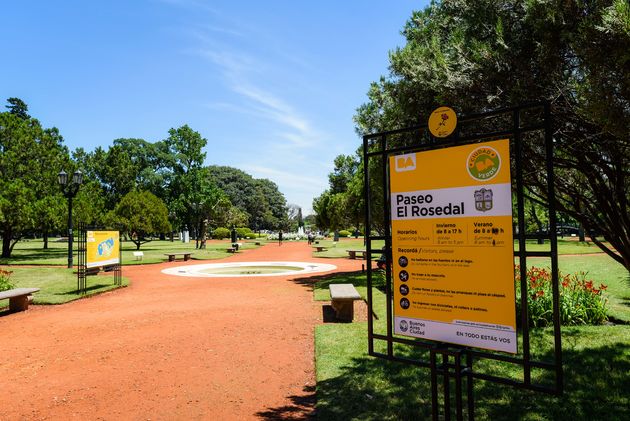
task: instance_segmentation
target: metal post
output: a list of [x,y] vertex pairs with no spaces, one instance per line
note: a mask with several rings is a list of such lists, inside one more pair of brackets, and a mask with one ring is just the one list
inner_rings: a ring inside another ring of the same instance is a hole
[[72,196],[68,196],[68,268],[73,268],[73,234],[72,211]]

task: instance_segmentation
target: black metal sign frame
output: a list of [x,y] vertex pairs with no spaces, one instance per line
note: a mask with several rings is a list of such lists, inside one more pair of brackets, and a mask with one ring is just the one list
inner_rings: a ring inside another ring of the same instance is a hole
[[[366,213],[365,227],[368,262],[374,257],[385,255],[387,263],[384,268],[387,321],[385,332],[376,332],[373,316],[368,318],[368,352],[373,356],[412,364],[430,369],[433,419],[450,419],[452,410],[451,390],[454,383],[455,417],[462,420],[466,412],[469,419],[474,419],[474,380],[482,380],[519,388],[559,395],[563,390],[563,377],[559,301],[558,271],[552,134],[550,106],[547,101],[506,108],[460,117],[456,131],[448,138],[436,139],[429,132],[426,124],[402,129],[366,135],[363,139],[364,176]],[[393,333],[392,254],[391,215],[389,177],[389,156],[483,142],[498,139],[509,139],[512,165],[512,192],[516,199],[514,220],[515,230],[514,238],[519,247],[513,253],[520,267],[520,284],[521,314],[517,314],[521,327],[520,352],[517,356],[451,344],[399,336]],[[532,355],[527,301],[528,287],[526,271],[529,257],[547,258],[551,271],[553,299],[553,359],[545,359]],[[531,236],[526,233],[524,204],[526,184],[525,172],[533,169],[524,167],[524,149],[538,151],[542,161],[536,170],[546,171],[548,200],[545,206],[550,221],[546,232]],[[494,360],[497,364],[522,367],[522,378],[505,377],[479,369],[475,363],[481,360]],[[367,264],[368,314],[374,314],[374,293],[376,269]],[[549,251],[529,251],[526,239],[543,238],[549,241]],[[547,382],[538,381],[531,373],[537,370],[544,372]],[[386,242],[384,249],[372,245],[378,240]],[[441,388],[444,406],[440,412],[439,395]],[[442,376],[442,386],[438,381],[438,376]]]
[[[84,295],[87,291],[87,276],[88,272],[87,261],[87,232],[93,230],[106,230],[101,227],[89,227],[82,223],[79,224],[77,235],[78,239],[77,243],[78,249],[78,260],[77,283],[77,291]],[[114,285],[121,286],[122,284],[122,241],[119,240],[119,260],[117,264],[103,265],[108,270],[114,272],[113,277]]]

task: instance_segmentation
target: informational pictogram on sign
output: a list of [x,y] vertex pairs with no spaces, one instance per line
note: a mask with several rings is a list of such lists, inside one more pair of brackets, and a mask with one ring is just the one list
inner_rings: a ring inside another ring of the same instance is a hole
[[462,345],[513,353],[517,352],[511,186],[509,140],[499,140],[394,156],[390,157],[390,180],[394,295],[394,329],[397,334]]
[[116,264],[120,263],[120,258],[119,231],[87,231],[86,236],[87,246],[86,267],[98,267]]

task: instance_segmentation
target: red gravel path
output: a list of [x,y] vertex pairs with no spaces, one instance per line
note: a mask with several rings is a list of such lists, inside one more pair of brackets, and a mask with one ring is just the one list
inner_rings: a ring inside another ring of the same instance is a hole
[[[299,277],[187,278],[160,274],[163,268],[201,262],[192,261],[125,267],[122,274],[131,280],[130,287],[60,306],[31,306],[28,311],[0,317],[0,420],[48,419],[167,420],[286,418],[304,418],[312,413],[314,401],[314,326],[321,322],[323,305],[313,302],[310,286],[292,280]],[[284,243],[281,247],[274,243],[231,256],[224,261],[301,261],[333,263],[342,271],[360,270],[363,262],[344,259],[316,259],[311,257],[311,248],[304,243]]]

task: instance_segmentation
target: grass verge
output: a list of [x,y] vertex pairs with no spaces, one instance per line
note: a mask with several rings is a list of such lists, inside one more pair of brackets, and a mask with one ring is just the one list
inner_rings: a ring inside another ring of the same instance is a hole
[[[138,260],[132,255],[136,248],[135,244],[128,242],[122,242],[122,257],[123,265],[158,263],[168,260],[164,253],[187,252],[193,253],[191,258],[198,260],[218,259],[230,256],[225,250],[232,245],[229,240],[209,240],[206,244],[206,249],[200,250],[195,248],[195,242],[187,243],[155,240],[141,246],[140,250],[144,255],[142,260]],[[43,242],[39,240],[19,241],[15,247],[10,258],[0,258],[0,265],[67,265],[68,242],[60,242],[50,241],[47,249],[43,249]],[[242,250],[256,248],[255,242],[259,242],[264,239],[258,240],[248,240],[240,241]],[[76,242],[74,244],[74,262],[77,262]]]
[[[86,296],[78,293],[77,292],[77,276],[71,269],[61,268],[25,268],[13,267],[9,269],[12,271],[11,280],[17,287],[40,288],[39,292],[33,294],[33,304],[60,304],[75,300]],[[109,275],[87,276],[87,295],[92,295],[118,288],[113,282],[113,276]],[[9,299],[0,301],[0,308],[9,306]],[[123,287],[128,285],[128,280],[123,277],[122,283]]]
[[[511,420],[591,420],[596,419],[627,420],[630,401],[630,332],[630,324],[609,324],[601,326],[563,327],[562,332],[565,393],[559,397],[517,389],[479,380],[475,381],[474,391],[476,419]],[[412,365],[387,361],[367,355],[367,322],[347,324],[326,324],[318,326],[315,333],[317,377],[317,417],[322,420],[410,420],[431,418],[430,370]],[[610,285],[606,294],[610,301],[609,314],[616,322],[627,321],[629,317],[627,272],[606,255],[561,257],[560,268],[563,272],[587,271],[592,280]],[[328,285],[332,283],[353,283],[364,297],[367,293],[365,275],[358,273],[319,276],[314,287],[314,295],[316,300],[329,300]],[[531,334],[532,353],[538,360],[549,361],[553,358],[552,348],[553,338],[551,329],[532,329]],[[474,363],[476,371],[522,380],[522,371],[518,366],[487,360]],[[375,332],[385,333],[386,327],[386,294],[375,288],[372,292],[374,296],[374,309],[379,319],[375,321]],[[417,358],[426,354],[402,345],[395,347],[395,355]],[[545,384],[553,381],[545,371],[533,371],[532,376],[539,382]],[[377,351],[384,351],[384,342],[379,340],[376,344]]]

